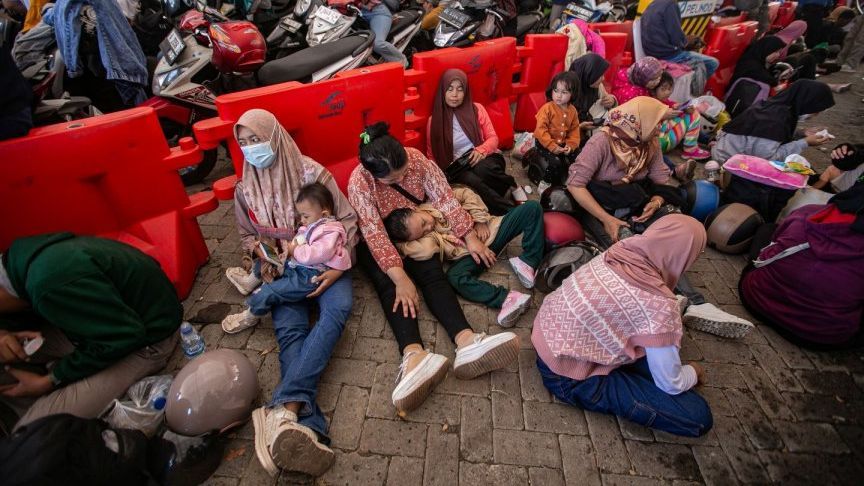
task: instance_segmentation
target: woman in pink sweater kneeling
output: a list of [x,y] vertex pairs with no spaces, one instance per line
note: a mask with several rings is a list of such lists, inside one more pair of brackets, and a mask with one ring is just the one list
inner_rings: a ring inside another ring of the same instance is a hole
[[712,428],[713,419],[707,402],[692,389],[702,378],[702,368],[695,364],[681,365],[679,350],[683,329],[679,306],[673,290],[679,278],[703,250],[706,242],[705,230],[698,221],[688,216],[673,214],[660,219],[643,233],[619,242],[568,277],[561,287],[546,297],[534,322],[532,341],[538,353],[537,365],[546,388],[560,400],[587,410],[617,415],[642,425],[678,435],[694,437],[702,436]]

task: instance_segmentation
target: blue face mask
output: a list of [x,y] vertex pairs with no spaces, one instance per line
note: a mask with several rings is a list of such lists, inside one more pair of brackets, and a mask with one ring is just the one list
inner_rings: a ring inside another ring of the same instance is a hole
[[271,146],[271,144],[276,133],[276,128],[274,125],[274,130],[270,140],[252,145],[242,146],[241,150],[244,156],[245,160],[258,169],[267,169],[272,165],[275,159],[275,153]]

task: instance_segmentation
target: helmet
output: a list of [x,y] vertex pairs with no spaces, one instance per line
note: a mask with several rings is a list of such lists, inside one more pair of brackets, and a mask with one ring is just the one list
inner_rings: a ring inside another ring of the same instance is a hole
[[248,419],[258,392],[257,372],[251,362],[240,352],[230,349],[219,349],[206,352],[188,363],[176,376],[168,392],[166,408],[166,420],[169,427],[177,433],[189,436],[196,436],[216,430],[224,431]]
[[564,186],[551,186],[541,194],[540,203],[544,211],[549,211],[562,212],[574,215],[578,212],[579,207],[574,198]]
[[174,18],[190,9],[192,5],[192,0],[161,0],[162,8],[165,15],[169,18]]
[[265,39],[256,26],[250,22],[244,21],[230,21],[210,25],[209,32],[213,47],[212,62],[220,72],[254,72],[265,62],[266,54],[266,48]]
[[564,279],[602,252],[600,248],[588,241],[581,241],[576,243],[558,248],[547,254],[541,262],[537,270],[535,280],[535,287],[542,292],[547,293],[554,291],[561,285]]
[[710,214],[716,210],[719,204],[720,194],[719,188],[714,184],[705,180],[694,180],[685,184],[683,188],[686,194],[685,213],[700,221],[704,221]]
[[575,218],[568,214],[561,212],[545,212],[543,215],[545,240],[547,250],[567,245],[573,242],[585,240],[585,235],[582,226]]
[[749,248],[751,241],[757,230],[764,222],[763,218],[752,208],[740,203],[732,203],[720,207],[706,219],[705,224],[707,231],[707,244],[724,253],[733,254],[739,254],[744,252]]

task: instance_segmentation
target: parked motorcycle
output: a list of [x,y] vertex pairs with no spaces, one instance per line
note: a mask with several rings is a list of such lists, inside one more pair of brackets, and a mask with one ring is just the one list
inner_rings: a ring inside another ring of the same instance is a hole
[[[437,48],[452,47],[462,47],[470,45],[477,41],[499,37],[503,35],[506,18],[504,13],[498,9],[495,0],[459,0],[446,8],[439,15],[440,22],[436,28],[433,42]],[[517,16],[516,37],[521,40],[527,34],[537,30],[541,26],[544,15],[539,9]]]

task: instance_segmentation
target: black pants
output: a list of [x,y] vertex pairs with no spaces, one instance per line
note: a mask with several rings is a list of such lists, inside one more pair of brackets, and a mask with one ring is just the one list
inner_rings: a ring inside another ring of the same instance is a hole
[[812,48],[816,45],[826,40],[825,34],[823,26],[823,21],[826,14],[825,7],[817,5],[806,5],[800,8],[798,15],[799,19],[804,20],[807,24],[807,28],[805,36],[805,43],[808,48]]
[[486,205],[492,215],[504,215],[516,204],[506,196],[509,189],[516,187],[515,179],[506,173],[506,163],[503,156],[498,153],[493,153],[481,160],[475,165],[457,171],[451,175],[451,171],[444,171],[450,184],[463,184],[475,191]]
[[[458,302],[455,292],[449,283],[440,261],[436,258],[423,261],[417,261],[407,258],[403,260],[404,269],[422,294],[427,305],[433,314],[446,330],[451,339],[464,330],[471,329]],[[400,352],[407,346],[411,344],[423,345],[416,318],[405,317],[401,306],[394,314],[393,309],[396,292],[395,286],[387,274],[382,271],[371,254],[365,242],[361,242],[356,248],[358,264],[371,279],[382,306],[384,314],[389,323],[398,343]]]

